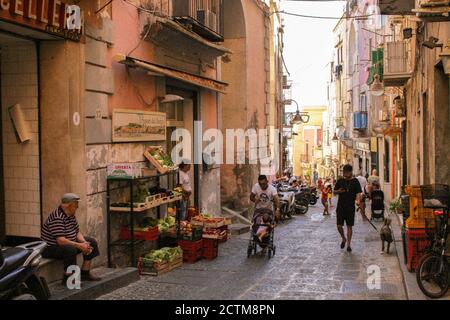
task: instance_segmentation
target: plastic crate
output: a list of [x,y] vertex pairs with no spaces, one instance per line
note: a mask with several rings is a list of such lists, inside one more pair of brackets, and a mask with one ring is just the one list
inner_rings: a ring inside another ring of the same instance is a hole
[[203,239],[203,247],[204,251],[206,249],[217,248],[219,243],[217,239]]
[[208,260],[212,260],[216,258],[218,256],[218,252],[219,242],[217,239],[204,239],[203,242],[203,258]]
[[409,197],[409,211],[407,219],[405,221],[405,226],[409,229],[415,229],[434,228],[435,224],[434,210],[429,208],[423,208],[422,192],[420,186],[407,186],[405,189]]
[[[147,231],[134,231],[134,239],[137,240],[154,241],[158,239],[159,234],[158,227],[153,227],[155,228],[151,228]],[[131,239],[131,232],[132,231],[127,228],[123,227],[121,229],[120,235],[120,239],[123,240],[127,240]]]
[[207,250],[203,250],[203,254],[202,257],[207,260],[212,260],[216,258],[217,258],[218,254],[218,247],[216,248],[209,249]]
[[203,248],[203,240],[193,241],[179,240],[178,243],[181,248],[182,248],[183,252],[183,260],[186,262],[190,263],[194,263],[201,259],[202,258]]
[[203,233],[203,228],[194,226],[192,228],[192,233],[187,234],[183,233],[180,234],[181,239],[187,241],[197,241],[202,239]]
[[407,253],[407,267],[410,272],[414,272],[416,269],[421,258],[427,251],[430,245],[429,232],[431,231],[424,229],[406,229]]
[[429,185],[425,185],[421,186],[422,198],[423,203],[422,204],[424,208],[439,209],[448,209],[450,206],[450,186],[443,184],[433,184]]

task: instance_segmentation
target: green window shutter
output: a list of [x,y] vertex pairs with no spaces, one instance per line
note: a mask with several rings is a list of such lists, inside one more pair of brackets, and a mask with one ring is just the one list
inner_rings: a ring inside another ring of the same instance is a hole
[[379,48],[378,51],[378,61],[381,62],[382,65],[384,62],[384,48]]
[[369,85],[371,85],[372,84],[374,80],[375,70],[374,66],[371,66],[369,72],[367,83]]
[[378,61],[378,51],[376,50],[374,51],[372,51],[372,65],[375,65]]

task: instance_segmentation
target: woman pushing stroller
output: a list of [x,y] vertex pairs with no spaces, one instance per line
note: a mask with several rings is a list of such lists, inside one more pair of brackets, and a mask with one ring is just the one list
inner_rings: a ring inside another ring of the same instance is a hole
[[267,177],[261,174],[258,178],[258,182],[254,185],[250,196],[250,200],[255,203],[255,210],[253,218],[254,228],[252,231],[259,239],[260,245],[263,249],[262,253],[266,252],[267,246],[261,245],[265,237],[269,236],[270,229],[270,225],[273,220],[273,203],[276,206],[275,221],[278,221],[280,217],[280,203],[277,190],[274,186],[269,185]]

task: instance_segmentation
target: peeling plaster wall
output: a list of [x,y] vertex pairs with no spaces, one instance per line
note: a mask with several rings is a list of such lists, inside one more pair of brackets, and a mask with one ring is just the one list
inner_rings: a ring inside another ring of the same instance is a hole
[[[437,182],[446,183],[450,178],[450,170],[448,165],[450,145],[448,137],[450,124],[449,113],[448,86],[449,81],[438,64],[440,50],[431,50],[421,46],[419,48],[414,41],[412,51],[417,58],[415,71],[411,79],[406,85],[407,111],[407,148],[408,180],[404,183],[415,185]],[[450,38],[450,22],[426,23],[422,36],[425,40],[431,36],[439,38],[441,43],[446,43]],[[417,28],[417,22],[412,27]]]
[[[251,129],[265,128],[268,122],[266,111],[270,99],[269,80],[270,62],[266,58],[269,47],[268,39],[266,38],[267,22],[260,7],[254,1],[247,1],[233,0],[226,3],[225,18],[229,23],[225,25],[225,38],[224,45],[233,51],[232,61],[222,65],[223,80],[230,84],[228,94],[223,97],[223,106],[222,123],[224,129]],[[221,180],[222,203],[232,208],[239,209],[250,206],[249,198],[252,186],[256,182],[259,171],[259,165],[250,165],[226,164],[221,167]],[[248,160],[248,144],[246,144],[246,157]]]

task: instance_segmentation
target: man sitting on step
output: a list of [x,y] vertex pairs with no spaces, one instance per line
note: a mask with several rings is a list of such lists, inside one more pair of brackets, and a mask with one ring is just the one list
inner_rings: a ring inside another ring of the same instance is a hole
[[82,235],[79,229],[79,226],[75,216],[77,210],[80,197],[72,193],[67,193],[62,197],[60,206],[51,213],[44,224],[41,231],[41,239],[47,243],[48,247],[43,251],[42,255],[44,258],[57,259],[62,259],[64,263],[64,272],[62,284],[66,285],[68,277],[72,274],[67,273],[68,267],[77,264],[76,258],[79,253],[83,254],[84,261],[81,270],[81,281],[98,281],[102,279],[95,276],[90,272],[92,259],[100,255],[99,253],[97,241],[93,238]]

